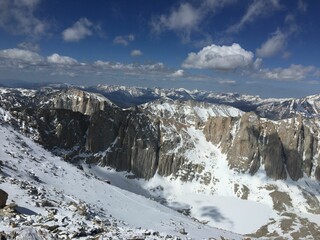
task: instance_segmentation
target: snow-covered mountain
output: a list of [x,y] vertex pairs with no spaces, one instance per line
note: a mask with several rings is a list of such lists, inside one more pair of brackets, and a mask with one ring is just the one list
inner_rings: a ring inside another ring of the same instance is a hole
[[145,103],[162,98],[169,98],[173,100],[193,100],[199,102],[204,102],[218,104],[222,104],[232,106],[246,112],[251,111],[255,112],[260,116],[276,120],[293,117],[297,114],[301,114],[306,117],[314,117],[319,116],[320,106],[320,94],[298,99],[291,98],[279,99],[263,99],[258,96],[244,95],[233,93],[215,93],[208,91],[198,90],[174,89],[148,88],[106,85],[99,85],[95,87],[85,88],[84,90],[100,93],[121,107],[129,107]]
[[[39,180],[32,183],[37,187],[58,189],[57,199],[62,202],[60,219],[70,201],[63,200],[62,195],[68,195],[92,209],[92,214],[104,219],[111,214],[118,227],[113,230],[125,238],[128,232],[151,239],[164,238],[166,234],[186,238],[197,239],[222,236],[228,239],[242,239],[240,235],[217,230],[216,227],[250,237],[295,239],[300,238],[313,239],[318,237],[320,220],[320,135],[318,113],[320,97],[312,96],[302,99],[261,99],[257,97],[232,94],[217,94],[201,91],[174,90],[100,86],[88,88],[66,89],[52,87],[30,90],[1,88],[2,126],[4,139],[15,139],[15,135],[30,147],[26,156],[17,141],[11,140],[2,149],[5,158],[11,159],[5,149],[10,145],[18,147],[8,151],[17,156],[4,165],[5,173],[17,179],[31,181],[26,172],[37,168],[32,176]],[[9,191],[10,177],[3,174],[4,190]],[[49,177],[56,174],[69,180],[60,182]],[[43,166],[53,164],[57,167],[57,161],[60,167],[43,171]],[[100,205],[108,214],[104,216],[98,214]],[[28,204],[27,208],[39,214],[40,209],[31,209]],[[114,190],[122,195],[112,195]],[[149,235],[158,232],[156,238]],[[63,232],[70,231],[61,226]],[[88,195],[98,195],[99,199]],[[59,157],[67,161],[62,163]],[[7,226],[6,231],[13,230]],[[55,193],[49,196],[54,199]],[[33,156],[38,160],[33,162]],[[158,211],[163,211],[163,217]]]

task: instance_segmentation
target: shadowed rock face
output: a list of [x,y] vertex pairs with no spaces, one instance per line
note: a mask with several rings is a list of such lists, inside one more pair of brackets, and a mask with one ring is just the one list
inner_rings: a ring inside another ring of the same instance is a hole
[[142,113],[137,114],[132,112],[127,114],[121,123],[116,138],[102,161],[103,164],[112,166],[119,170],[127,171],[131,171],[138,177],[148,179],[154,176],[157,169],[159,158],[159,131],[157,125],[152,125],[150,120]]
[[85,149],[90,152],[96,152],[105,151],[115,140],[119,131],[121,125],[125,116],[122,112],[110,108],[105,111],[98,111],[93,113],[90,118],[90,122],[87,133],[86,140]]

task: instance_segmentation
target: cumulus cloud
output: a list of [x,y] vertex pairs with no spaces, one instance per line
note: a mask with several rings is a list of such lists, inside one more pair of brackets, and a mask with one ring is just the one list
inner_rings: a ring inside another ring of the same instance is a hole
[[113,43],[113,44],[117,44],[125,46],[128,46],[130,42],[134,41],[135,40],[135,36],[132,34],[130,34],[126,36],[118,36],[114,38]]
[[227,31],[228,32],[237,32],[241,30],[246,24],[252,22],[258,18],[262,16],[264,16],[282,8],[279,2],[279,0],[267,0],[269,1],[261,0],[255,0],[248,8],[246,12],[239,22],[231,26]]
[[141,50],[135,49],[136,50],[132,50],[130,55],[133,57],[137,57],[142,55],[143,54]]
[[64,40],[64,41],[71,42],[76,42],[89,36],[93,35],[93,31],[94,27],[93,23],[86,18],[81,18],[70,27],[66,29],[62,32],[62,36]]
[[176,77],[183,77],[185,73],[184,70],[180,69],[176,71],[169,76]]
[[49,63],[63,65],[74,65],[78,64],[78,61],[76,59],[66,56],[60,56],[59,54],[55,53],[53,54],[52,55],[47,57],[48,64]]
[[265,69],[261,70],[260,75],[261,73],[261,77],[268,79],[274,80],[285,81],[297,81],[305,79],[308,75],[313,73],[317,69],[313,66],[309,66],[297,65],[293,64],[289,66],[291,67],[285,68]]
[[38,37],[46,33],[50,25],[45,21],[41,19],[36,16],[36,11],[40,4],[42,0],[0,0],[0,28],[4,28],[3,29],[17,35],[27,35],[33,37]]
[[252,52],[244,50],[239,44],[234,43],[230,46],[220,46],[212,44],[211,46],[207,46],[197,53],[189,53],[187,59],[183,62],[182,66],[186,68],[206,69],[223,70],[227,71],[247,67],[253,64],[253,58],[254,56]]
[[285,47],[287,40],[288,35],[284,33],[279,30],[277,30],[268,40],[261,45],[261,47],[256,50],[256,52],[257,56],[262,58],[271,57],[279,53],[284,52]]

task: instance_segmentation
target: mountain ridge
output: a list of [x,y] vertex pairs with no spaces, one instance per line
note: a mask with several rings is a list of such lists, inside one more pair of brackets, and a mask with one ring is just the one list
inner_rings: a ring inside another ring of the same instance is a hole
[[[282,214],[289,214],[292,224],[297,224],[302,227],[302,221],[307,221],[307,232],[312,235],[316,228],[313,224],[320,213],[319,183],[320,177],[319,136],[319,122],[316,111],[318,102],[317,95],[305,98],[314,103],[315,108],[296,108],[289,114],[278,114],[274,117],[264,118],[264,113],[270,114],[275,111],[261,108],[263,112],[245,112],[231,106],[188,99],[172,99],[172,91],[167,95],[158,90],[163,96],[158,99],[124,109],[111,103],[99,94],[88,92],[83,89],[62,89],[49,88],[31,91],[11,89],[2,89],[1,106],[11,113],[13,119],[8,121],[51,151],[69,162],[83,167],[87,165],[109,167],[132,174],[125,187],[133,184],[150,193],[152,197],[172,208],[187,212],[200,221],[209,221],[210,226],[217,226],[233,231],[240,231],[239,225],[241,221],[230,215],[215,196],[226,196],[230,205],[236,199],[256,202],[263,213],[261,219],[261,228],[252,223],[255,228],[244,228],[253,236],[273,236],[273,234],[291,236],[295,232],[284,228],[278,228],[276,232],[266,230],[286,221]],[[207,211],[214,211],[207,201],[213,197],[226,216],[219,221],[215,214],[211,215]],[[170,191],[178,183],[182,186],[189,186],[180,191]],[[196,208],[193,201],[200,201],[202,208]],[[187,193],[195,196],[193,200],[185,199]],[[236,223],[234,227],[225,219],[231,219]],[[198,199],[196,194],[202,194],[203,201]],[[263,210],[263,205],[267,205],[269,210]],[[286,111],[288,105],[282,105]],[[175,202],[180,203],[178,208]],[[13,106],[8,106],[11,101]]]

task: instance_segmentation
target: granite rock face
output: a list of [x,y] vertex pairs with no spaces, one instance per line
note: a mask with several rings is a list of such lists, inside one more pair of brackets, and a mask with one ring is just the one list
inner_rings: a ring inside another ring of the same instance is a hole
[[131,111],[121,123],[116,136],[107,153],[102,159],[101,163],[114,167],[118,170],[126,171],[130,171],[138,177],[148,179],[152,177],[157,170],[159,159],[159,130],[157,125],[152,125],[150,120],[143,113],[137,114]]
[[89,119],[90,123],[87,130],[85,149],[90,152],[98,152],[107,150],[112,144],[116,139],[121,125],[125,116],[123,113],[112,108],[108,108],[105,112],[100,110],[92,114]]
[[52,100],[52,107],[55,109],[66,109],[71,110],[74,112],[79,112],[86,115],[90,115],[95,112],[99,110],[104,110],[108,107],[113,106],[111,107],[117,108],[114,104],[106,98],[98,94],[94,94],[87,92],[74,88],[70,88],[57,93]]
[[254,175],[263,164],[267,176],[274,179],[286,179],[288,173],[289,177],[295,181],[301,178],[305,172],[309,177],[314,169],[316,179],[318,176],[319,166],[315,170],[313,166],[318,166],[317,152],[319,149],[318,142],[314,136],[319,134],[317,128],[308,121],[299,116],[289,119],[278,121],[277,122],[259,118],[255,113],[247,113],[239,118],[213,118],[208,121],[204,129],[207,139],[217,145],[221,146],[222,151],[226,153],[230,168],[236,169],[241,172],[248,172]]

